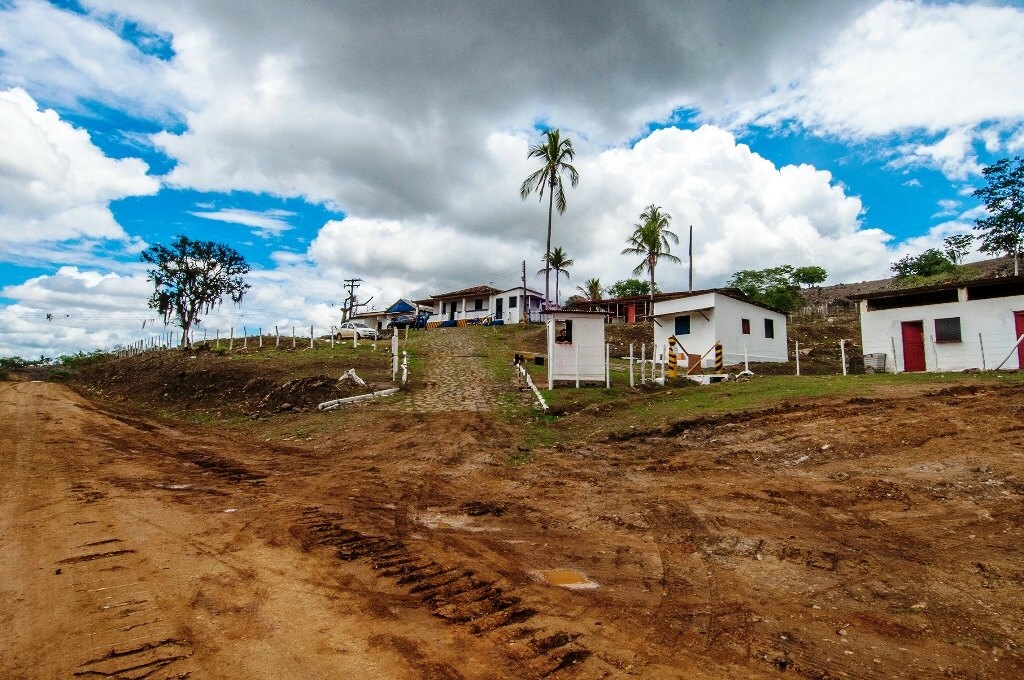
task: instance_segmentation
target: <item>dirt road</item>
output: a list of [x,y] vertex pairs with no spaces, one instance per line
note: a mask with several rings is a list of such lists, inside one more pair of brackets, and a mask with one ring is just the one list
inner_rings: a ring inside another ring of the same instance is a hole
[[812,401],[762,412],[685,422],[668,431],[642,432],[523,452],[508,425],[484,412],[379,413],[372,406],[321,415],[326,427],[308,433],[284,418],[243,431],[216,427],[177,429],[101,410],[64,387],[49,383],[0,383],[0,589],[0,677],[423,678],[894,678],[1010,678],[1024,675],[1024,563],[1020,551],[1024,513],[1024,389],[970,385],[924,395]]

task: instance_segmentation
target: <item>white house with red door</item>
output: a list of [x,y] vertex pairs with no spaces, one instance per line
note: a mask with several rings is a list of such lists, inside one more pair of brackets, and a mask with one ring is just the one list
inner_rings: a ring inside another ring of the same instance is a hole
[[969,369],[1016,369],[1024,367],[1024,276],[959,282],[901,290],[879,292],[852,297],[859,302],[863,350],[867,363],[873,355],[884,355],[884,370],[891,372],[958,371]]

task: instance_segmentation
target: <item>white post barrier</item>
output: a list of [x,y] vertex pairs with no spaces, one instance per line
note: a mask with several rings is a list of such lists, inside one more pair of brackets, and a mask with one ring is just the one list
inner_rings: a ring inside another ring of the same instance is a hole
[[332,324],[330,331],[331,337],[331,348],[333,349],[335,346],[335,328]]
[[978,333],[979,340],[981,360],[981,367],[982,371],[986,371],[986,363],[984,345],[982,335],[980,332]]
[[795,341],[795,353],[796,371],[796,375],[800,377],[800,354],[799,341]]
[[314,349],[314,329],[313,325],[311,325],[310,330],[310,349]]
[[890,335],[890,339],[893,352],[893,373],[897,373],[898,371],[897,358],[895,342],[894,337]]
[[243,349],[247,349],[247,327],[243,325]]
[[229,350],[229,351],[233,350],[233,338],[234,340],[233,331],[233,326],[230,327]]
[[260,325],[259,330],[259,349],[263,349],[263,339],[262,328]]
[[357,348],[358,346],[358,332],[356,328],[352,328],[353,332],[352,344],[353,348]]
[[641,384],[644,385],[646,384],[646,343],[641,343],[641,365],[640,370],[641,380]]
[[280,335],[279,328],[276,324],[274,328],[275,330],[275,334],[276,338],[275,343],[275,349],[279,349],[280,343]]
[[402,385],[406,385],[408,381],[408,356],[406,351],[402,351],[402,363],[401,367],[402,371]]
[[845,349],[845,339],[841,339],[839,343],[840,345],[841,356],[842,370],[843,375],[846,376],[847,374],[847,369]]
[[296,328],[297,327],[293,326],[292,331],[292,349],[296,349]]
[[610,389],[610,343],[606,343],[606,360],[605,364],[606,374],[606,389]]
[[629,364],[629,382],[630,388],[635,388],[634,375],[634,347],[633,343],[630,343]]
[[746,342],[744,344],[744,371],[749,372],[748,350],[748,346]]
[[399,367],[398,335],[397,328],[393,332],[391,340],[392,368],[392,381],[394,382],[396,379]]

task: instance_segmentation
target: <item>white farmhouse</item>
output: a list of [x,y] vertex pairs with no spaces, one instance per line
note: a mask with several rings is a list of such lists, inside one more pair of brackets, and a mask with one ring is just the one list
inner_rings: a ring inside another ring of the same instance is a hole
[[[705,356],[719,341],[723,344],[724,364],[729,365],[743,362],[745,357],[752,362],[786,362],[788,358],[786,315],[779,311],[751,301],[736,289],[712,289],[697,291],[665,294],[655,300],[653,311],[654,340],[659,358],[663,356],[670,337],[674,336],[687,355]],[[712,350],[701,364],[708,367],[714,366],[715,354]]]
[[876,369],[894,372],[937,371],[955,371],[974,369],[1015,368],[1024,368],[1024,342],[1018,342],[1024,332],[1024,276],[962,282],[856,296],[851,298],[859,302],[863,349],[867,363],[876,355],[879,360]]
[[455,291],[433,295],[429,299],[417,301],[431,311],[427,327],[450,326],[457,326],[480,323],[518,323],[523,320],[538,321],[543,302],[543,295],[531,289],[520,287],[502,290],[486,285],[482,285]]

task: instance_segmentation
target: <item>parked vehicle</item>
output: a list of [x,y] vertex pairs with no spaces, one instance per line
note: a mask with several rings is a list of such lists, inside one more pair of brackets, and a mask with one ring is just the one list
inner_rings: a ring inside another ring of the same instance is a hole
[[376,329],[371,328],[361,321],[349,321],[341,324],[338,331],[341,338],[346,338],[350,339],[356,336],[360,339],[378,340],[380,336]]
[[429,317],[429,313],[422,313],[417,315],[411,314],[405,314],[399,315],[393,318],[388,325],[388,329],[394,329],[415,328],[413,329],[425,328]]

